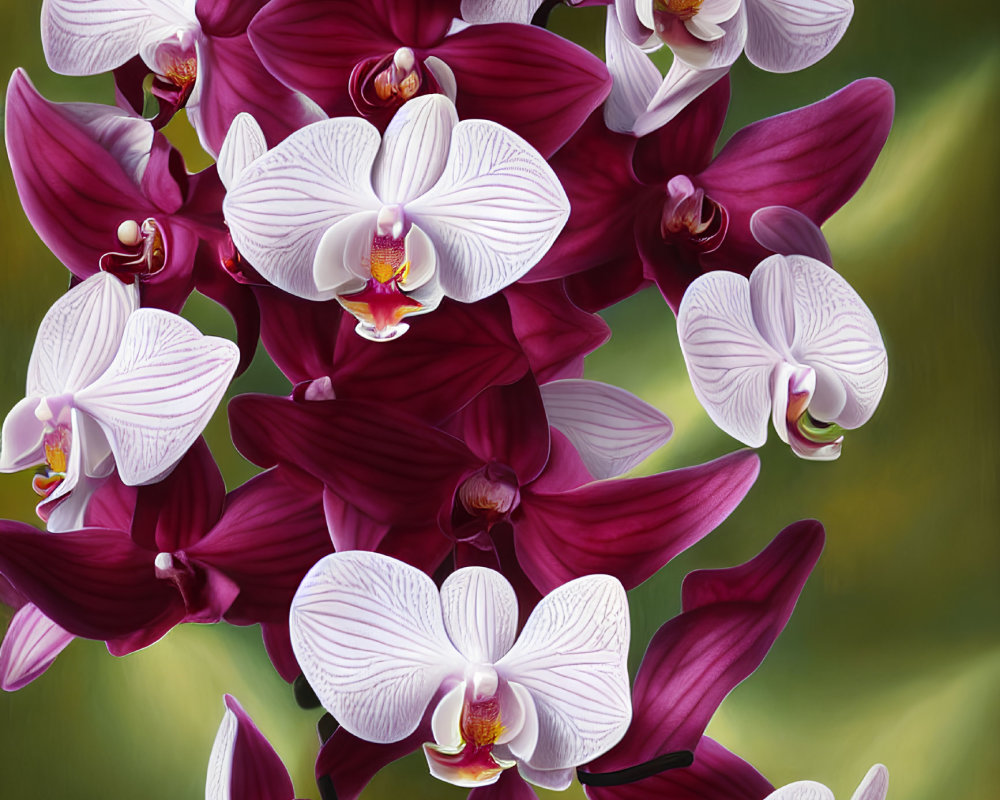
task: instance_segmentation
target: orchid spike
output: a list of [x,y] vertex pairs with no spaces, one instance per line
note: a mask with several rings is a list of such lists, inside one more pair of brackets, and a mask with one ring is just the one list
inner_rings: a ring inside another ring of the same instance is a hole
[[3,422],[0,471],[11,472],[42,464],[43,469],[32,482],[44,499],[37,509],[52,531],[80,528],[85,505],[97,485],[116,465],[122,481],[131,486],[154,482],[169,472],[203,430],[234,373],[239,355],[236,346],[225,340],[201,335],[191,324],[176,315],[157,309],[138,309],[136,290],[103,271],[78,284],[54,304],[41,322],[29,364],[26,394]]
[[496,571],[478,567],[461,568],[446,579],[439,592],[428,575],[400,561],[373,552],[349,551],[325,557],[306,575],[293,601],[290,620],[293,647],[303,672],[323,704],[350,734],[374,743],[396,742],[411,736],[429,711],[434,742],[423,744],[431,774],[459,786],[482,786],[498,782],[503,771],[516,763],[526,780],[551,788],[566,788],[574,767],[608,750],[622,737],[631,717],[626,659],[630,634],[626,595],[619,581],[606,575],[591,575],[566,583],[541,600],[516,638],[518,612],[514,588]]
[[337,118],[307,126],[251,163],[241,173],[226,198],[224,209],[235,244],[265,279],[287,292],[312,300],[336,299],[359,320],[356,331],[375,342],[396,338],[409,329],[404,317],[433,311],[445,296],[467,303],[483,299],[522,277],[547,251],[569,215],[568,200],[552,170],[531,146],[499,124],[483,120],[458,120],[453,103],[437,93],[409,100],[396,114],[382,139],[373,125],[358,118]]
[[830,460],[840,456],[843,429],[857,428],[873,416],[887,380],[887,356],[876,321],[859,296],[839,274],[821,262],[806,256],[774,256],[762,261],[748,279],[730,272],[716,271],[699,277],[685,292],[678,314],[678,335],[695,394],[714,422],[723,430],[753,448],[764,445],[769,414],[780,437],[800,458]]
[[[780,788],[768,795],[764,800],[835,800],[834,794],[827,786],[811,781],[799,781]],[[852,796],[850,800],[885,800],[888,792],[888,770],[883,764],[876,764],[868,772]]]

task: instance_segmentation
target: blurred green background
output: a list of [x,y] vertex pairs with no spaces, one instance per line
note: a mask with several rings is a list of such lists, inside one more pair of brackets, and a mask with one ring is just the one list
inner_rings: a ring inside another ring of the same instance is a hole
[[[853,23],[839,48],[818,66],[790,76],[764,74],[742,61],[733,71],[734,100],[724,136],[758,118],[815,101],[865,74],[886,77],[897,89],[897,122],[884,152],[860,194],[825,226],[838,268],[866,300],[879,322],[890,354],[890,381],[881,406],[869,425],[848,435],[841,460],[827,465],[800,462],[771,433],[760,478],[744,503],[720,529],[633,593],[633,669],[653,631],[679,609],[679,580],[690,569],[738,564],[759,551],[784,525],[804,517],[817,517],[827,526],[828,545],[789,625],[763,666],[725,701],[708,732],[759,768],[776,785],[808,777],[825,783],[846,800],[871,763],[882,761],[891,772],[890,799],[995,798],[1000,780],[1000,581],[997,380],[998,99],[1000,43],[995,5],[980,0],[953,8],[928,0],[894,3],[859,0]],[[98,642],[75,641],[44,677],[17,693],[0,695],[0,798],[198,798],[226,690],[238,697],[289,766],[299,797],[318,797],[312,778],[316,713],[297,710],[288,687],[272,672],[255,629],[188,625],[143,652],[115,660]],[[641,468],[652,471],[708,460],[738,447],[713,427],[690,393],[669,310],[649,291],[608,312],[615,338],[589,360],[589,376],[623,385],[664,410],[677,426],[673,440]],[[0,182],[4,255],[0,313],[0,410],[9,409],[23,394],[25,370],[38,321],[66,285],[66,274],[26,223],[5,161]],[[64,79],[47,72],[38,37],[38,2],[0,3],[0,57],[4,73],[23,65],[44,95],[56,100],[112,100],[109,79]],[[382,772],[364,797],[452,798],[465,794],[428,778],[419,754]],[[603,11],[556,9],[552,27],[603,53]],[[219,413],[207,434],[232,488],[253,472],[228,443],[225,418]],[[3,516],[35,522],[28,475],[0,476]],[[263,355],[231,390],[284,393],[287,385]],[[195,298],[185,312],[207,332],[232,336],[231,323],[211,303]],[[182,122],[171,130],[189,154],[195,151]],[[0,608],[0,630],[10,617]]]

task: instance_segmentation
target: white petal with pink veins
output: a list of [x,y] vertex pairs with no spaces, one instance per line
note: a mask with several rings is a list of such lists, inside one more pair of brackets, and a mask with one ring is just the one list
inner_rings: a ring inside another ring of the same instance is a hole
[[0,444],[0,472],[14,472],[45,462],[45,455],[43,441],[44,426],[34,413],[42,398],[32,396],[20,400],[4,419],[2,430],[2,444]]
[[215,738],[211,752],[207,771],[205,800],[231,800],[232,767],[235,751],[236,740],[239,733],[239,722],[235,714],[227,707]]
[[746,0],[749,27],[746,49],[747,58],[758,67],[773,72],[790,72],[803,69],[815,63],[828,54],[844,35],[853,14],[853,0]]
[[73,117],[90,132],[91,137],[113,156],[131,177],[137,186],[141,185],[142,178],[152,149],[154,130],[148,121],[116,107],[90,103],[62,103],[59,108]]
[[233,120],[220,149],[217,164],[219,178],[227,190],[234,185],[244,170],[267,151],[266,139],[260,126],[252,115],[246,112],[240,112]]
[[221,399],[235,371],[239,356],[238,348],[230,341],[201,334],[193,325],[176,315],[157,309],[140,309],[130,317],[123,335],[121,348],[106,372],[96,381],[76,394],[76,406],[97,420],[109,441],[122,481],[128,485],[138,485],[158,480],[172,468],[201,433]]
[[430,191],[406,205],[406,214],[432,238],[437,253],[441,286],[446,295],[462,302],[474,302],[493,294],[523,276],[545,254],[569,217],[569,202],[554,172],[534,148],[514,133],[493,122],[482,120],[463,120],[452,130],[451,149],[444,175]]
[[11,620],[0,648],[0,686],[6,691],[15,691],[27,685],[46,671],[60,653],[75,637],[48,618],[35,606],[29,603],[21,607]]
[[637,119],[645,112],[650,101],[656,93],[662,81],[660,71],[643,50],[629,40],[622,31],[614,6],[609,6],[607,12],[605,41],[607,67],[613,79],[612,88],[604,109],[605,122],[612,131],[627,133],[632,131]]
[[888,781],[889,777],[887,768],[881,764],[876,764],[869,770],[850,800],[885,800],[888,792]]
[[471,567],[454,572],[446,579],[441,588],[441,601],[445,626],[449,637],[459,651],[470,663],[495,663],[513,646],[516,635],[518,612],[517,598],[511,584],[495,570],[477,567]]

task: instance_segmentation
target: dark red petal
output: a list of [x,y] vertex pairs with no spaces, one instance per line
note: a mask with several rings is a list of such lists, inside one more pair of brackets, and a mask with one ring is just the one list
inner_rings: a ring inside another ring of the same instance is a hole
[[235,698],[227,694],[225,698],[226,707],[237,717],[238,728],[233,750],[231,769],[230,796],[235,800],[293,800],[294,794],[292,782],[284,765],[273,748]]
[[331,781],[337,800],[357,800],[363,790],[377,773],[384,767],[418,749],[424,742],[433,741],[428,714],[424,723],[410,736],[398,742],[387,744],[375,744],[357,738],[342,728],[338,728],[333,735],[320,749],[315,768],[317,780],[325,779]]

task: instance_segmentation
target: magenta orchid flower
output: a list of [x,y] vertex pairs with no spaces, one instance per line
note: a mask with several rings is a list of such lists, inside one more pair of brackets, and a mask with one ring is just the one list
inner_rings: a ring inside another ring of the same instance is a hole
[[840,456],[844,429],[858,428],[872,416],[884,391],[888,373],[887,356],[876,321],[859,296],[839,274],[825,264],[809,257],[776,255],[762,261],[748,279],[722,270],[701,276],[687,289],[678,312],[678,336],[695,393],[712,420],[722,429],[749,446],[758,447],[765,443],[769,416],[780,438],[801,458],[831,460]]
[[[811,781],[800,781],[780,788],[768,795],[764,800],[835,800],[833,792],[824,785]],[[888,771],[884,765],[876,764],[868,772],[852,796],[851,800],[885,800],[888,792]]]
[[[882,80],[871,78],[854,82],[821,102],[757,122],[737,132],[713,159],[714,144],[723,125],[729,97],[728,80],[719,81],[666,126],[641,139],[609,132],[594,116],[553,159],[553,165],[571,201],[572,212],[562,235],[527,280],[541,280],[569,276],[570,296],[587,309],[603,308],[631,294],[653,280],[675,311],[688,284],[701,273],[722,268],[747,275],[771,250],[758,242],[750,226],[754,213],[765,207],[785,205],[819,225],[851,197],[871,169],[890,131],[893,113],[893,90]],[[599,173],[588,167],[596,157],[608,166]]]
[[153,93],[161,102],[161,112],[156,121],[158,127],[168,121],[177,109],[184,105],[206,151],[216,155],[232,120],[241,111],[251,111],[264,126],[272,145],[299,127],[322,118],[322,112],[304,97],[280,84],[262,67],[245,34],[251,18],[264,4],[264,0],[237,3],[225,0],[44,0],[42,11],[42,40],[47,62],[54,72],[69,75],[93,75],[116,69],[120,92],[138,113],[142,111],[142,81],[146,74],[154,74]]
[[618,741],[631,719],[626,662],[629,638],[628,607],[623,587],[608,575],[590,575],[564,585],[541,599],[517,637],[518,608],[513,587],[497,572],[482,568],[463,568],[447,578],[439,591],[426,573],[375,552],[340,552],[322,559],[306,576],[294,598],[291,614],[292,642],[303,672],[323,704],[349,733],[373,743],[393,743],[411,736],[429,711],[434,742],[423,746],[432,775],[457,785],[470,787],[495,783],[515,762],[524,778],[549,788],[566,788],[575,767],[608,750]]
[[461,119],[487,119],[497,122],[525,139],[546,158],[556,151],[606,97],[611,84],[605,65],[588,51],[548,31],[533,26],[495,25],[452,25],[459,12],[460,0],[271,0],[250,25],[250,38],[262,61],[279,80],[317,101],[330,116],[361,114],[381,129],[403,102],[426,93],[441,92],[455,101]]
[[187,320],[158,309],[136,309],[136,293],[113,276],[102,271],[72,289],[52,306],[40,325],[28,368],[26,395],[8,415],[3,424],[0,471],[11,472],[38,465],[46,467],[32,482],[44,499],[39,505],[39,515],[48,521],[50,530],[68,530],[80,526],[85,506],[98,481],[116,468],[123,482],[133,486],[157,481],[169,472],[203,430],[232,378],[239,357],[236,346],[225,340],[201,335]]
[[111,654],[123,655],[152,644],[181,622],[218,622],[221,618],[238,625],[261,623],[271,644],[278,644],[293,593],[307,569],[332,550],[320,503],[320,486],[293,471],[282,469],[262,473],[227,495],[220,473],[203,440],[199,440],[165,481],[133,489],[112,478],[103,485],[88,508],[84,528],[55,535],[12,520],[0,522],[0,572],[50,619],[76,636],[106,641]]
[[453,104],[438,94],[413,99],[399,110],[381,140],[377,128],[359,118],[337,118],[307,126],[242,169],[223,206],[235,245],[266,280],[293,294],[314,301],[334,298],[359,319],[357,332],[373,341],[396,338],[408,329],[405,316],[433,311],[445,296],[464,302],[483,300],[524,275],[545,253],[570,213],[568,203],[556,176],[533,148],[513,133],[488,120],[458,120]]
[[253,356],[259,329],[258,311],[250,289],[235,282],[222,263],[232,253],[221,212],[223,189],[213,167],[194,175],[187,173],[179,153],[148,122],[116,108],[86,103],[51,103],[39,95],[21,69],[11,76],[6,101],[5,133],[12,172],[27,217],[44,242],[76,278],[83,279],[103,269],[129,283],[138,282],[142,304],[178,312],[195,287],[224,306],[236,321],[244,368]]
[[224,698],[225,712],[213,744],[207,772],[205,800],[293,800],[294,796],[292,782],[286,768],[273,748],[235,698],[227,694]]

